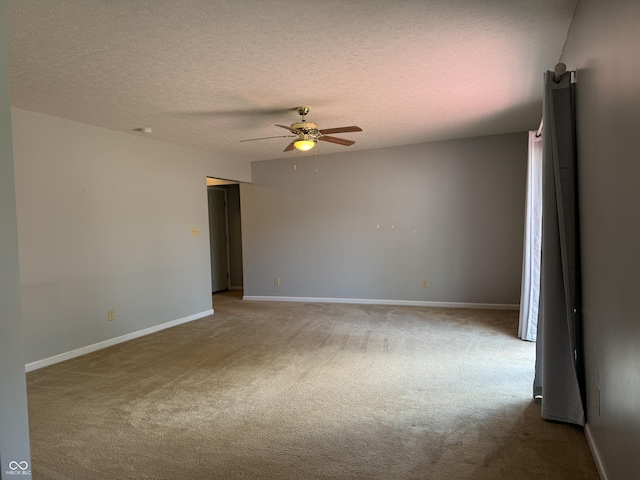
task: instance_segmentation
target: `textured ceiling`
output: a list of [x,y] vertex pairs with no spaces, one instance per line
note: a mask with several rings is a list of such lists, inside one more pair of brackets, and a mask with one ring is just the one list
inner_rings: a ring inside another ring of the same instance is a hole
[[316,154],[408,144],[437,140],[522,131],[537,128],[541,115],[542,77],[545,70],[552,69],[560,57],[576,0],[320,0],[308,3],[297,0],[7,0],[12,106],[130,133],[139,127],[151,127],[153,138],[197,148],[226,158],[250,161],[306,154],[281,152],[290,140],[282,138],[240,143],[242,139],[288,134],[273,124],[291,124],[300,118],[291,108],[308,104],[312,109],[307,118],[323,128],[359,125],[364,132],[335,135],[357,141],[351,148],[320,142]]

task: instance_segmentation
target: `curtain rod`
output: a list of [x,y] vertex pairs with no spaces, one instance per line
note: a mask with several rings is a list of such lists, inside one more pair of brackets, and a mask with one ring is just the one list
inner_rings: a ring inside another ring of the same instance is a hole
[[563,74],[567,72],[565,63],[557,63],[554,69],[555,74],[554,77],[554,81],[559,81]]
[[[554,81],[559,81],[562,76],[567,72],[566,65],[567,64],[562,63],[558,63],[554,68]],[[538,128],[536,133],[536,137],[540,137],[542,133],[543,129],[543,119],[541,119],[540,124]]]

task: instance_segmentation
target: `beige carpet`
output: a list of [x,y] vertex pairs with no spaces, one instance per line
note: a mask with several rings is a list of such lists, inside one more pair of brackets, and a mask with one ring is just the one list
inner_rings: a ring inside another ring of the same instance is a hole
[[27,374],[34,479],[301,479],[546,479],[598,479],[582,429],[540,420],[539,406],[530,398],[535,345],[517,340],[517,312],[378,306],[244,302],[234,293],[214,296],[215,315]]

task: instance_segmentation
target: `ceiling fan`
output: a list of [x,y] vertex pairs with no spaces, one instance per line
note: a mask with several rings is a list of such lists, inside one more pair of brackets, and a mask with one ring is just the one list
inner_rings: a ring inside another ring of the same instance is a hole
[[290,131],[292,135],[284,135],[251,139],[241,140],[243,142],[267,139],[272,138],[283,138],[287,137],[296,138],[284,150],[284,152],[292,151],[295,148],[304,151],[314,148],[318,140],[348,146],[352,145],[356,142],[349,140],[328,135],[330,134],[352,132],[359,132],[363,130],[359,127],[355,126],[342,127],[326,129],[318,129],[318,125],[313,122],[306,121],[305,117],[309,112],[309,106],[301,106],[296,108],[297,113],[302,117],[300,122],[294,123],[289,126],[279,125],[275,125]]

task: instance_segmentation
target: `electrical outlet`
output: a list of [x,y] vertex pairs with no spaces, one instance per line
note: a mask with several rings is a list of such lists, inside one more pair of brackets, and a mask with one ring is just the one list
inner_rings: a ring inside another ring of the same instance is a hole
[[109,309],[108,312],[108,321],[114,321],[115,319],[115,310],[113,309]]
[[596,384],[595,389],[595,407],[596,413],[599,417],[601,414],[601,391],[600,386]]
[[198,227],[191,227],[190,230],[190,235],[193,236],[199,236],[199,231]]
[[428,288],[428,281],[425,279],[423,279],[422,282],[422,288]]
[[274,285],[279,286],[280,284],[280,278],[278,277],[274,277]]

